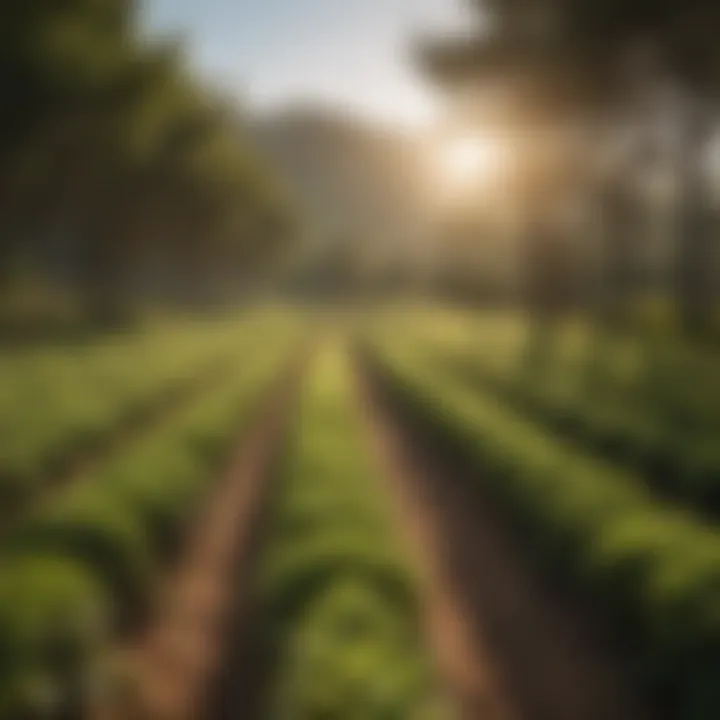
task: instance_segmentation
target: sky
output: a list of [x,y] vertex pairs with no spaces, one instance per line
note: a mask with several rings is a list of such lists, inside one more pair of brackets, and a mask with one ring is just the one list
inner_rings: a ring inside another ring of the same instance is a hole
[[434,35],[461,29],[467,20],[462,0],[145,0],[145,20],[147,28],[154,34],[181,34],[186,40],[193,68],[216,84],[262,110],[308,100],[337,105],[362,116],[404,125],[421,127],[430,123],[441,107],[439,96],[418,74],[412,63],[410,45],[413,38],[423,34]]

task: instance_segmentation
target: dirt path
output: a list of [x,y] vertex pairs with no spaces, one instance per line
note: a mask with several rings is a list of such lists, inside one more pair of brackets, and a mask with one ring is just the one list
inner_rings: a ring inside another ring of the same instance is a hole
[[[226,474],[204,509],[186,544],[186,550],[167,579],[158,604],[158,615],[139,639],[131,644],[126,658],[133,670],[132,693],[122,707],[101,713],[94,720],[197,720],[217,717],[207,709],[216,679],[222,673],[228,645],[239,643],[239,624],[246,611],[243,583],[247,579],[254,556],[255,540],[269,485],[268,480],[279,452],[299,377],[297,370],[284,382],[265,407],[229,465]],[[248,717],[241,707],[235,707],[235,717]]]
[[387,473],[397,500],[398,515],[427,579],[427,627],[441,670],[458,705],[459,716],[468,720],[637,720],[648,716],[634,706],[609,649],[589,618],[542,582],[490,501],[479,492],[480,480],[432,447],[423,431],[406,419],[365,369],[359,372],[361,399],[372,443]]

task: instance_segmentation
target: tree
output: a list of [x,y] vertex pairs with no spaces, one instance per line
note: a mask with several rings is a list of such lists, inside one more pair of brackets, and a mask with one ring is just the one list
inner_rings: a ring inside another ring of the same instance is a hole
[[[477,32],[468,39],[428,44],[421,48],[421,59],[426,72],[439,83],[451,89],[489,96],[491,101],[485,104],[484,123],[493,122],[500,126],[498,131],[513,144],[513,165],[508,188],[521,237],[519,262],[526,305],[533,319],[527,352],[528,367],[540,366],[548,356],[557,322],[574,303],[575,268],[570,246],[560,218],[565,194],[577,185],[578,166],[572,145],[582,109],[581,87],[573,67],[564,63],[552,40],[555,31],[543,13],[551,4],[518,2],[475,4],[482,11]],[[488,104],[495,114],[488,119]]]
[[[53,238],[72,260],[77,290],[90,312],[100,321],[119,319],[127,313],[136,273],[150,258],[160,275],[178,274],[188,265],[220,268],[229,257],[238,263],[259,258],[258,248],[275,247],[282,225],[271,219],[281,217],[284,198],[268,191],[266,173],[246,145],[237,115],[193,78],[177,45],[140,44],[136,4],[128,0],[43,0],[31,3],[9,0],[0,29],[0,91],[12,101],[0,120],[0,262],[7,268],[14,254],[39,255],[35,237]],[[249,227],[263,238],[250,237]]]
[[[665,0],[658,2],[611,0],[487,0],[473,4],[482,11],[486,29],[468,41],[430,47],[425,55],[430,71],[444,83],[470,82],[505,86],[518,104],[509,119],[525,118],[537,128],[537,112],[557,127],[578,121],[593,144],[600,142],[607,150],[630,125],[637,124],[639,114],[658,109],[658,87],[673,87],[677,98],[671,108],[675,112],[682,160],[678,169],[679,197],[677,254],[675,268],[678,305],[684,329],[695,336],[707,326],[713,301],[713,245],[707,214],[707,186],[701,174],[701,161],[715,117],[714,107],[720,55],[713,33],[720,19],[720,6],[712,0]],[[607,218],[603,257],[607,264],[605,277],[626,273],[623,264],[630,254],[623,245],[632,241],[627,223],[631,186],[626,171],[630,161],[627,155],[607,170],[596,195]],[[636,138],[640,146],[649,140],[641,134]]]

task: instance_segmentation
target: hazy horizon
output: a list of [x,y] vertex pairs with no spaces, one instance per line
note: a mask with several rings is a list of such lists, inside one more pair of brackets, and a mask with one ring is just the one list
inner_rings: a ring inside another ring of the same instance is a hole
[[331,0],[267,0],[263,2],[222,0],[145,0],[145,26],[152,35],[179,35],[184,38],[193,68],[206,79],[260,114],[290,105],[310,104],[342,109],[360,118],[413,127],[428,126],[441,105],[433,91],[412,66],[411,47],[412,39],[423,33],[451,32],[461,28],[465,9],[462,0],[370,0],[362,4],[335,3]]

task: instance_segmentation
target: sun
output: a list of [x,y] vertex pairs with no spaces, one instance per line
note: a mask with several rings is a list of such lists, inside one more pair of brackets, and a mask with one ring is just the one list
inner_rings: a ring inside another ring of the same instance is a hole
[[479,135],[475,136],[455,138],[445,141],[440,148],[439,156],[440,180],[447,190],[451,192],[465,192],[480,188],[491,180],[500,171],[503,161],[501,144],[495,137]]

